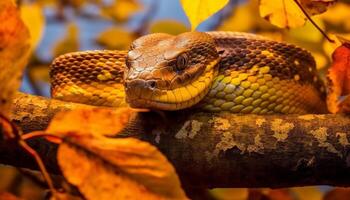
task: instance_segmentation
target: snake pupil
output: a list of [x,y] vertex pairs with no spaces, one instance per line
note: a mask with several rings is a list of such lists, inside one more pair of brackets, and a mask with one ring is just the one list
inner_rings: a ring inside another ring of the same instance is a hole
[[186,54],[181,54],[177,57],[176,66],[177,70],[180,71],[184,69],[186,67],[188,58]]

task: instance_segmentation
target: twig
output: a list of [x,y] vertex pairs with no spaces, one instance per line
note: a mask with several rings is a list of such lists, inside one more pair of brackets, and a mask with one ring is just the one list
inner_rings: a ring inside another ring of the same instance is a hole
[[306,11],[298,1],[299,0],[294,0],[294,1],[304,14],[310,21],[321,33],[329,42],[334,43],[335,41],[328,37],[326,33],[315,23]]

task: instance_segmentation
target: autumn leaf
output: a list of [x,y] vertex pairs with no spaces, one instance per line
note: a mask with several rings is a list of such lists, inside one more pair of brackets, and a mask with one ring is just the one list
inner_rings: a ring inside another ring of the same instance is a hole
[[328,9],[328,11],[321,15],[320,16],[323,20],[334,27],[338,30],[345,29],[348,33],[350,30],[350,20],[346,20],[349,19],[350,19],[350,14],[349,9],[350,11],[350,5],[343,2],[338,2],[333,6]]
[[254,31],[263,32],[269,32],[277,30],[277,28],[262,18],[260,16],[258,11],[259,7],[259,0],[249,0],[235,5],[234,9],[231,14],[230,16],[224,18],[223,20],[217,29],[217,30],[224,31],[228,31],[249,32]]
[[223,22],[219,27],[218,29],[222,31],[236,31],[245,32],[249,31],[255,26],[256,22],[255,16],[253,12],[252,11],[250,4],[246,3],[237,6],[234,11],[233,14],[223,21]]
[[62,138],[62,141],[59,146],[57,160],[65,178],[72,184],[77,187],[86,199],[187,199],[183,191],[178,177],[174,169],[165,156],[160,153],[157,148],[145,142],[132,138],[109,138],[104,136],[119,132],[129,120],[131,115],[135,113],[135,109],[128,108],[116,109],[112,109],[95,108],[63,112],[55,116],[46,131]]
[[342,45],[342,41],[339,40],[339,38],[350,38],[350,34],[331,33],[330,33],[329,32],[329,37],[335,42],[330,42],[326,40],[326,41],[323,42],[323,50],[328,57],[331,58],[332,58],[332,55],[336,48],[337,48]]
[[[275,25],[281,28],[294,28],[303,26],[305,23],[307,18],[303,12],[294,0],[281,0],[277,1],[269,0],[260,0],[259,8],[260,16],[264,18],[274,25]],[[300,3],[309,15],[319,14],[327,10],[328,6],[332,5],[335,0],[299,0]]]
[[275,25],[281,28],[293,28],[303,26],[306,20],[306,17],[293,0],[281,0],[277,1],[267,0],[261,0],[260,3],[259,9],[261,17],[265,18],[267,20],[274,25]]
[[103,108],[93,108],[89,109],[77,109],[70,111],[64,111],[59,113],[54,116],[45,132],[61,137],[71,136],[69,137],[84,135],[88,136],[89,135],[102,136],[111,135],[115,135],[121,131],[130,119],[137,111],[136,109],[126,108],[113,109]]
[[306,10],[308,14],[313,15],[324,13],[326,10],[327,12],[328,7],[332,5],[337,1],[335,0],[299,0],[303,8]]
[[118,27],[110,27],[112,28],[108,28],[100,33],[96,40],[98,43],[104,46],[108,49],[114,50],[118,49],[120,50],[124,50],[128,49],[133,40],[136,39],[132,33]]
[[180,0],[182,6],[190,22],[192,31],[193,30],[195,30],[198,25],[212,15],[217,12],[225,6],[228,2],[228,0]]
[[140,4],[139,4],[137,0],[114,0],[112,4],[109,6],[105,6],[101,11],[103,16],[104,15],[109,16],[111,17],[118,22],[125,22],[138,11],[142,8]]
[[[327,78],[328,82],[328,89],[327,102],[328,110],[332,113],[345,112],[349,112],[349,110],[343,110],[342,107],[346,108],[350,106],[346,104],[341,105],[339,99],[343,96],[350,94],[350,42],[345,42],[335,50],[332,55],[333,62],[328,72]],[[346,102],[350,102],[347,99]]]
[[12,99],[20,84],[22,72],[28,61],[28,58],[30,54],[30,45],[29,32],[27,28],[21,19],[17,8],[13,0],[0,0],[0,19],[1,23],[0,28],[0,89],[0,112],[5,115],[9,114],[11,105]]
[[40,3],[33,3],[31,4],[27,3],[23,3],[20,8],[21,17],[26,26],[28,27],[30,34],[31,41],[31,45],[32,49],[35,49],[41,40],[42,37],[44,32],[45,24],[45,17],[43,13],[43,9],[41,5],[38,4]]
[[173,20],[160,20],[151,24],[149,28],[150,29],[150,33],[166,33],[174,35],[178,35],[178,34],[189,31],[189,28],[184,25],[183,23]]
[[[295,28],[290,30],[286,31],[286,39],[287,41],[296,43],[299,45],[303,45],[304,48],[308,43],[315,44],[319,44],[324,38],[322,34],[316,29],[310,21],[307,21],[304,26]],[[320,18],[315,18],[314,21],[318,24],[320,28],[324,29],[325,28],[325,24],[323,22]]]
[[176,174],[174,169],[165,156],[160,153],[156,148],[149,144],[133,138],[123,138],[118,139],[87,137],[81,137],[77,139],[66,138],[64,142],[59,146],[58,153],[58,162],[65,177],[70,183],[76,186],[86,199],[187,199],[181,187],[179,179]]
[[67,30],[66,35],[62,38],[54,45],[53,50],[53,56],[56,57],[63,54],[77,51],[79,48],[79,43],[78,39],[79,35],[79,31],[78,26],[74,23],[69,23],[67,26]]

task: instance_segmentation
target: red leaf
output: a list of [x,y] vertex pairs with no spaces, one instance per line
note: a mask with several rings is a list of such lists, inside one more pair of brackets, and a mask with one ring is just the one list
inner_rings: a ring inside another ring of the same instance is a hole
[[329,111],[333,113],[344,112],[348,113],[347,109],[341,109],[350,106],[343,103],[350,102],[348,99],[346,101],[340,102],[340,97],[345,96],[350,94],[350,42],[345,42],[334,51],[332,55],[333,62],[330,68],[328,74],[328,90],[329,92],[327,98],[327,103]]

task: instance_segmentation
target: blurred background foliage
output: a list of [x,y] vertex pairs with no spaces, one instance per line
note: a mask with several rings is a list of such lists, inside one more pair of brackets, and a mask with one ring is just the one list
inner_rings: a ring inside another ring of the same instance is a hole
[[[30,30],[33,54],[30,63],[27,68],[21,90],[25,92],[40,95],[49,96],[49,79],[48,75],[50,62],[57,56],[66,53],[75,51],[97,49],[127,49],[132,41],[139,36],[150,33],[159,32],[177,34],[191,30],[190,26],[178,0],[17,0],[22,17]],[[304,27],[289,30],[275,27],[260,17],[258,9],[258,0],[231,0],[227,6],[200,25],[196,30],[203,31],[215,30],[251,32],[266,36],[278,41],[285,41],[296,44],[309,50],[314,55],[320,73],[324,73],[331,60],[331,54],[335,47],[324,39],[320,32],[308,21]],[[254,190],[240,189],[217,189],[210,191],[211,195],[217,199],[292,199],[309,200],[332,199],[338,194],[343,199],[349,199],[349,190],[336,189],[330,191],[330,187],[307,187],[305,188],[295,188],[288,190]],[[350,0],[340,0],[325,13],[313,17],[317,24],[331,36],[335,34],[350,39]],[[33,179],[19,175],[13,168],[6,167],[0,169],[0,175],[2,179],[0,186],[0,191],[8,191],[26,199],[42,199],[43,189],[39,184],[33,184]],[[329,193],[322,195],[321,191]]]

